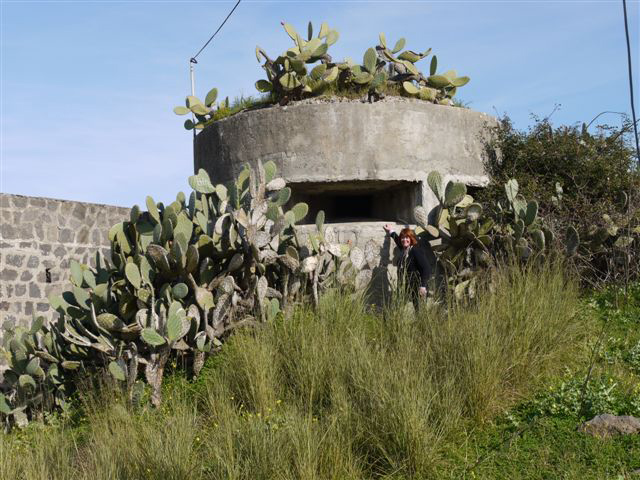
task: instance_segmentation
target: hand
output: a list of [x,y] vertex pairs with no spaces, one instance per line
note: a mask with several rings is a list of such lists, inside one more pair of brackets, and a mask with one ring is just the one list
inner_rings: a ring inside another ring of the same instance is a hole
[[390,234],[392,230],[392,228],[390,224],[385,224],[383,227],[384,231],[388,234]]
[[420,287],[419,290],[419,295],[423,297],[426,297],[427,293],[427,291],[426,287]]

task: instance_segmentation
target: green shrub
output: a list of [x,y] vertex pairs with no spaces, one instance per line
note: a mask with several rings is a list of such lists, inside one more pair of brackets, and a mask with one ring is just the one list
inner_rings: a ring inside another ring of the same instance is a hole
[[570,252],[577,270],[585,282],[592,285],[602,282],[613,282],[637,278],[640,273],[640,197],[636,194],[640,189],[640,172],[635,152],[628,134],[630,127],[628,120],[622,128],[602,126],[592,133],[584,126],[553,126],[548,119],[537,120],[527,131],[517,130],[508,117],[504,117],[492,131],[493,135],[486,148],[485,167],[491,183],[475,195],[491,211],[502,194],[502,186],[511,178],[518,178],[521,193],[528,198],[535,198],[539,204],[539,211],[557,238],[564,238],[568,229],[573,229],[572,236],[577,240],[575,249]]

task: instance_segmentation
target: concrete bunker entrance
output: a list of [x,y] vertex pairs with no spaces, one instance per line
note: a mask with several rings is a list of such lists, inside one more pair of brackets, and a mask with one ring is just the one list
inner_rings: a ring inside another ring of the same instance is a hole
[[319,210],[325,211],[325,223],[386,221],[393,222],[399,221],[407,223],[411,222],[413,218],[413,209],[418,203],[420,192],[420,183],[416,182],[396,180],[385,181],[379,180],[366,180],[354,181],[320,182],[305,182],[288,184],[292,191],[292,203],[305,202],[309,205],[309,213],[305,219],[304,223],[313,223]]

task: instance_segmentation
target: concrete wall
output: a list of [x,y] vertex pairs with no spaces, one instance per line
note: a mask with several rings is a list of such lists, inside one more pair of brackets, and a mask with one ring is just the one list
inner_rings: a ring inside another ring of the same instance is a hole
[[441,106],[411,99],[388,97],[383,101],[368,104],[359,101],[325,102],[318,100],[301,102],[283,107],[275,106],[241,113],[213,124],[196,136],[194,164],[196,170],[204,168],[215,182],[225,182],[236,176],[246,163],[253,165],[259,160],[264,162],[272,160],[278,165],[280,173],[287,181],[297,183],[311,182],[315,183],[371,180],[420,182],[422,195],[418,203],[428,208],[435,206],[435,200],[425,183],[429,171],[437,170],[447,179],[456,179],[471,185],[484,185],[487,181],[483,168],[483,140],[487,134],[485,127],[496,123],[493,117],[466,109]]
[[107,234],[110,227],[128,217],[130,209],[112,206],[7,194],[0,194],[0,326],[6,321],[28,325],[34,311],[50,319],[53,314],[46,300],[49,294],[59,292],[68,285],[69,263],[72,258],[87,264],[98,249],[109,259],[109,243]]

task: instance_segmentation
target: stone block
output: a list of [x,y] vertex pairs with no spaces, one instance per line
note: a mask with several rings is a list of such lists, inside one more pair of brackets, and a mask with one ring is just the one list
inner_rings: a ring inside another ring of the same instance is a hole
[[47,298],[52,294],[56,294],[60,292],[61,290],[59,286],[58,285],[50,284],[46,284],[45,287],[45,297],[47,297]]
[[91,233],[91,240],[94,245],[102,245],[103,243],[103,235],[101,231],[97,229],[94,229]]
[[34,226],[35,233],[35,237],[40,240],[46,240],[44,224],[39,222],[36,222]]
[[75,243],[77,243],[84,244],[89,243],[89,227],[85,225],[83,225],[77,232],[75,236]]
[[23,208],[27,206],[27,197],[21,196],[12,196],[12,203],[15,208]]
[[32,315],[33,313],[33,302],[29,301],[25,302],[24,303],[24,311],[25,315]]
[[65,213],[59,213],[56,217],[56,222],[55,222],[58,227],[61,228],[67,225],[68,217]]
[[50,305],[49,304],[44,302],[40,302],[39,304],[38,302],[36,308],[38,312],[46,312],[50,309]]
[[57,269],[48,271],[50,275],[51,281],[51,283],[57,283],[62,281],[65,275],[64,276],[62,272],[67,273],[68,269],[66,268],[62,271]]
[[73,210],[72,215],[79,220],[84,220],[86,216],[87,206],[87,205],[79,203],[78,203]]
[[25,295],[27,290],[27,288],[26,284],[18,284],[16,285],[15,286],[15,296],[17,297],[21,297]]
[[17,254],[10,254],[6,256],[6,261],[8,265],[16,267],[21,267],[25,259],[25,255]]
[[67,222],[67,228],[69,228],[75,232],[76,231],[80,228],[85,225],[85,222],[78,219],[74,217],[70,217]]
[[33,277],[33,273],[27,270],[26,270],[24,271],[23,271],[20,277],[20,280],[23,281],[30,281]]
[[51,259],[43,259],[41,265],[46,269],[51,269],[55,267],[56,267],[59,263]]
[[45,227],[45,236],[44,240],[48,241],[49,242],[56,242],[58,237],[58,230],[57,226],[51,225],[49,225]]
[[38,197],[29,197],[29,202],[30,206],[41,207],[46,207],[46,202],[44,198]]
[[38,209],[34,208],[29,208],[24,211],[24,212],[21,218],[22,223],[23,222],[32,222],[41,221],[40,217],[41,213],[42,212]]
[[42,256],[46,256],[50,254],[52,249],[52,245],[50,244],[40,244],[40,251]]
[[12,268],[4,268],[0,274],[0,280],[7,281],[13,281],[17,279],[18,275],[18,271]]
[[64,257],[66,255],[67,251],[67,250],[64,246],[60,245],[59,245],[53,252],[56,258],[60,259]]
[[72,229],[66,228],[64,228],[58,231],[58,241],[62,243],[69,243],[73,242],[74,238],[74,233]]
[[18,238],[23,239],[31,239],[34,237],[33,232],[33,224],[27,223],[21,223],[17,229],[17,232]]
[[27,263],[27,267],[30,268],[34,268],[38,267],[40,261],[39,258],[35,255],[31,255],[28,260]]
[[29,285],[29,296],[32,298],[40,298],[41,296],[40,288],[39,287],[36,283],[32,282]]
[[0,227],[0,235],[4,240],[20,238],[18,236],[18,234],[17,229],[12,225],[8,223],[3,223]]

